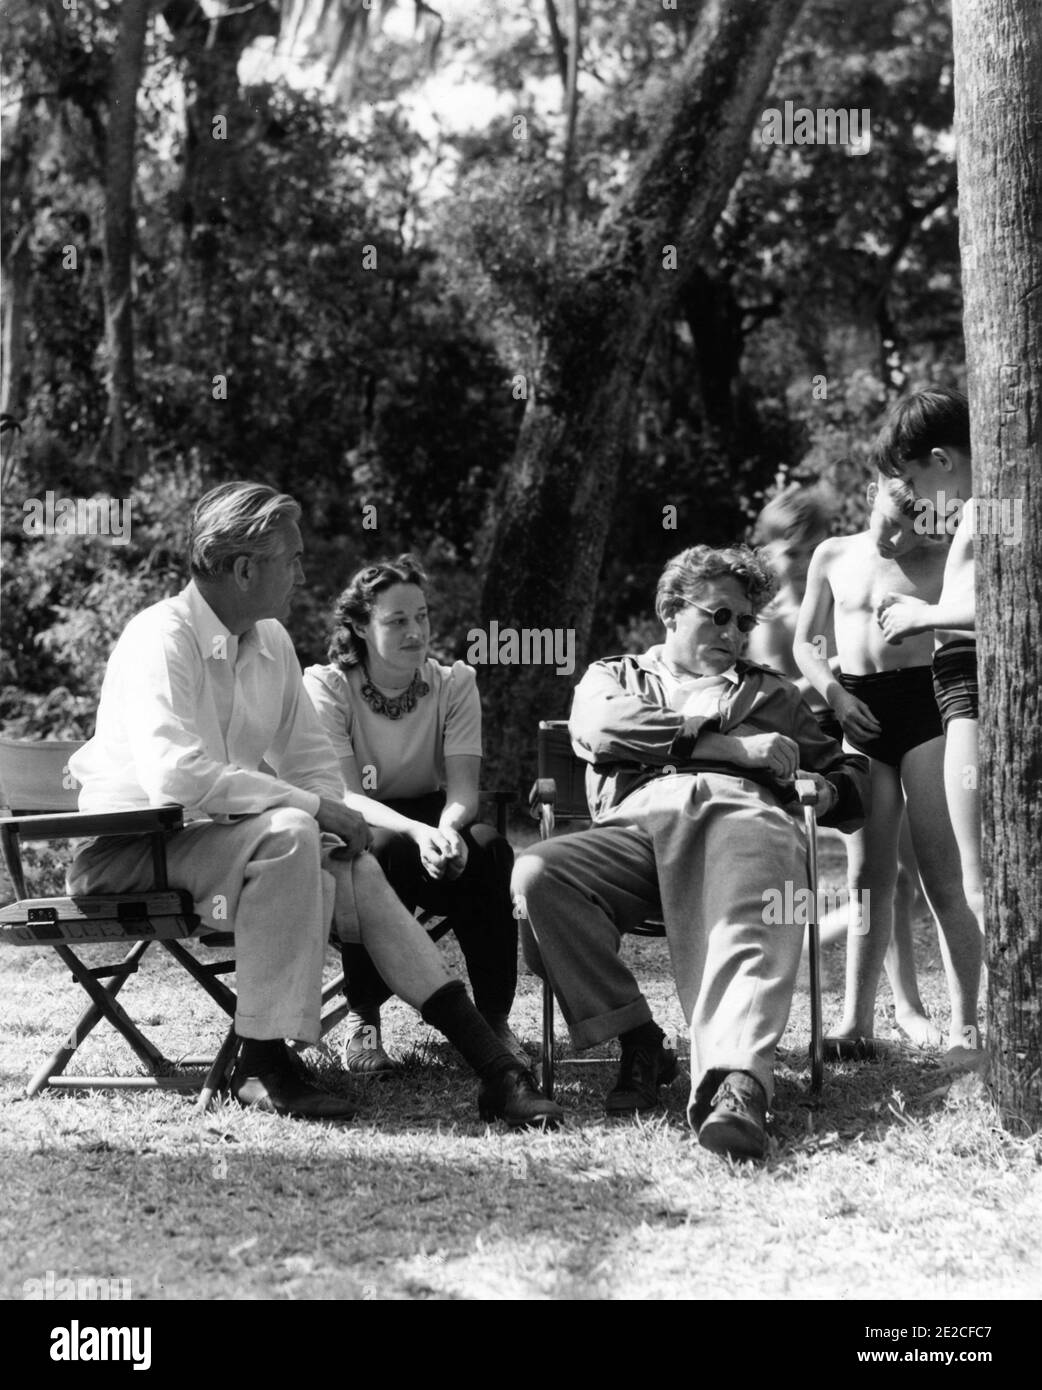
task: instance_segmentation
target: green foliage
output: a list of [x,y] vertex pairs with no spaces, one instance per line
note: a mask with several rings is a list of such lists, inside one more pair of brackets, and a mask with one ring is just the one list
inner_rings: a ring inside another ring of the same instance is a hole
[[[590,0],[582,8],[578,126],[565,180],[563,88],[544,6],[531,0],[500,0],[456,16],[443,30],[442,61],[489,84],[502,98],[496,112],[466,134],[411,121],[406,104],[428,71],[421,47],[358,29],[339,62],[355,104],[278,81],[231,90],[205,51],[174,43],[162,20],[151,27],[139,112],[135,318],[138,388],[133,428],[143,469],[134,488],[131,544],[22,535],[21,501],[47,491],[82,497],[111,489],[104,438],[101,162],[116,5],[82,0],[75,13],[15,2],[0,15],[4,75],[16,109],[4,126],[3,256],[24,231],[29,251],[24,439],[5,494],[2,715],[30,732],[87,730],[107,651],[128,615],[182,584],[181,529],[188,507],[209,484],[241,475],[289,489],[302,500],[309,576],[291,624],[303,660],[323,658],[330,602],[354,567],[378,556],[414,548],[432,569],[440,654],[459,655],[476,614],[478,540],[499,478],[509,466],[525,402],[513,388],[519,374],[545,395],[599,369],[594,332],[612,285],[601,267],[612,205],[653,132],[697,19],[696,2],[661,11],[616,0]],[[753,131],[749,160],[702,266],[683,266],[679,313],[660,325],[642,381],[600,588],[594,645],[607,649],[649,612],[654,581],[666,557],[695,540],[721,544],[741,535],[779,475],[829,479],[838,497],[837,530],[860,525],[867,441],[892,394],[930,379],[958,380],[961,368],[949,22],[944,0],[884,0],[870,7],[814,0],[787,44],[766,104],[870,108],[873,146],[861,157],[833,147],[764,148]],[[226,147],[200,143],[218,92],[232,129]],[[569,344],[561,380],[545,380],[546,344]],[[677,507],[677,530],[663,526],[663,507]],[[362,527],[365,507],[376,507],[378,530]],[[73,245],[77,268],[62,267],[63,247]]]

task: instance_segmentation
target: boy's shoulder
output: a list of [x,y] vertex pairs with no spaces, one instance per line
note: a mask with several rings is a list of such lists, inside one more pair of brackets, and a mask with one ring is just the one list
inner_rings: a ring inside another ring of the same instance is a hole
[[864,531],[845,536],[827,538],[814,550],[813,561],[819,566],[830,566],[843,563],[864,551],[865,543],[869,538],[869,531]]

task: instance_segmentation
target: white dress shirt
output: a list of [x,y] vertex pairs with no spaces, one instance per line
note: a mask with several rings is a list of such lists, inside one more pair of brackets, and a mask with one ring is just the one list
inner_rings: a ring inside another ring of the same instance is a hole
[[[108,663],[101,693],[95,736],[69,760],[70,771],[80,783],[79,810],[101,812],[176,803],[185,808],[186,818],[225,821],[286,805],[316,815],[320,797],[343,799],[339,771],[333,748],[303,688],[300,667],[289,635],[278,620],[264,619],[237,639],[221,622],[192,582],[175,597],[160,602],[132,618],[116,644]],[[275,773],[259,770],[263,762]]]

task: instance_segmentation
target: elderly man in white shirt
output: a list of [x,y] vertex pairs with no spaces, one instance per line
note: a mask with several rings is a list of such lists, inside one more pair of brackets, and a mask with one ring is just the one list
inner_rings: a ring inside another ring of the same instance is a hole
[[[403,907],[367,849],[370,836],[363,818],[344,804],[335,755],[306,695],[292,643],[283,625],[295,586],[304,580],[298,504],[263,484],[229,483],[206,494],[194,511],[190,533],[191,581],[182,592],[132,618],[112,653],[103,683],[95,737],[70,761],[84,811],[120,810],[174,803],[185,807],[187,825],[167,843],[170,883],[189,892],[206,924],[235,931],[238,1002],[235,1025],[242,1047],[231,1090],[240,1103],[283,1114],[320,1118],[349,1118],[354,1103],[314,1087],[291,1062],[284,1039],[314,1042],[319,1038],[323,962],[331,923],[343,940],[363,943],[389,985],[453,1042],[482,1079],[478,1105],[483,1119],[503,1118],[510,1126],[557,1123],[562,1112],[538,1094],[532,1077],[492,1033],[417,922]],[[70,893],[139,892],[152,882],[148,840],[126,837],[85,842],[69,869]]]

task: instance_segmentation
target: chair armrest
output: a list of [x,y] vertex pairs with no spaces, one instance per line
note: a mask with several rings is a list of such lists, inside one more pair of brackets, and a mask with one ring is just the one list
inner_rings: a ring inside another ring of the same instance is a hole
[[504,839],[507,835],[507,807],[517,799],[515,792],[511,790],[497,789],[483,790],[479,791],[479,799],[488,802],[492,802],[495,806],[496,829]]
[[542,808],[546,806],[553,807],[556,803],[557,793],[556,780],[552,778],[539,778],[534,782],[529,794],[529,803],[530,811],[534,819],[540,819],[542,815]]
[[17,815],[0,817],[0,828],[14,832],[22,841],[75,837],[137,835],[152,834],[179,829],[183,823],[183,808],[174,804],[155,808],[105,813],[84,813],[78,812],[38,815]]

